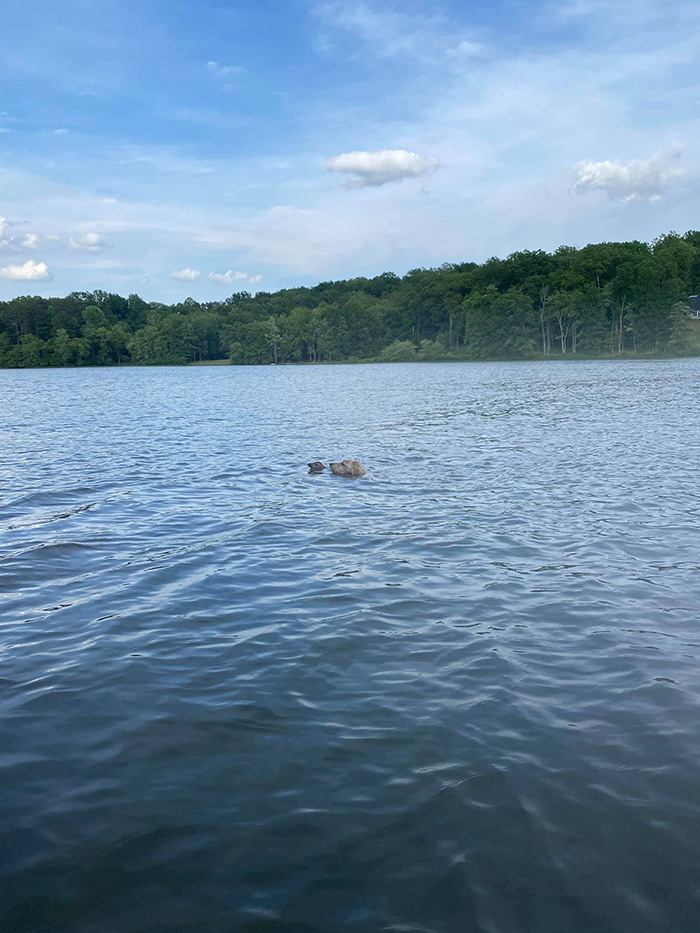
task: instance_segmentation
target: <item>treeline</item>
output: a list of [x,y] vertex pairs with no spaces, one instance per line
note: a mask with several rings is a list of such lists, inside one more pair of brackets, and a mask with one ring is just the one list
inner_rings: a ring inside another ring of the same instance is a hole
[[688,297],[700,286],[700,231],[690,231],[682,236],[672,233],[651,242],[605,242],[578,249],[564,246],[554,252],[524,251],[481,263],[446,264],[436,269],[414,269],[402,277],[391,273],[253,295],[243,291],[219,302],[148,303],[134,293],[127,298],[101,291],[73,293],[64,298],[20,297],[0,304],[0,367],[15,367],[137,364],[177,364],[222,359],[241,364],[379,359],[391,360],[468,358],[475,359],[636,353],[685,354],[693,349]]

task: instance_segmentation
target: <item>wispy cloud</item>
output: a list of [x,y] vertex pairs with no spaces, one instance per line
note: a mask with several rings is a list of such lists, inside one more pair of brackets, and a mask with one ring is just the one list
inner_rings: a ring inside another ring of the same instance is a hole
[[456,44],[447,48],[446,53],[450,58],[457,59],[466,59],[471,58],[480,54],[484,51],[483,44],[466,39],[463,39]]
[[322,54],[335,54],[337,44],[348,39],[360,44],[364,50],[380,58],[404,60],[408,58],[435,63],[435,57],[441,54],[477,54],[483,47],[442,13],[409,13],[402,7],[379,6],[360,0],[329,0],[312,5],[312,14],[319,29],[316,38],[316,50]]
[[208,72],[219,82],[220,89],[222,93],[232,93],[237,90],[238,86],[233,80],[239,78],[245,71],[244,67],[237,65],[223,65],[215,61],[208,61],[205,66]]
[[217,78],[229,78],[235,75],[242,73],[244,69],[240,66],[234,65],[222,65],[215,61],[207,61],[206,66],[207,70]]
[[350,178],[348,184],[352,187],[377,187],[392,182],[399,182],[405,179],[425,175],[437,167],[438,161],[435,157],[427,158],[405,150],[380,150],[374,152],[354,151],[341,154],[330,159],[326,163],[327,170],[347,174]]
[[[214,173],[216,169],[215,161],[210,160],[191,158],[182,155],[175,146],[125,145],[115,150],[111,149],[111,154],[118,165],[142,165],[155,171],[186,175],[205,175]],[[202,113],[198,111],[173,111],[173,115],[180,119],[191,119],[202,122],[194,116]],[[187,117],[182,116],[187,113]]]
[[97,260],[91,259],[88,261],[63,261],[59,264],[61,269],[70,269],[96,271],[110,271],[124,268],[124,262],[114,259],[103,259]]
[[50,278],[50,274],[46,264],[42,262],[38,263],[32,260],[30,260],[20,265],[9,265],[0,269],[0,278],[7,280],[33,280],[35,281],[46,280]]

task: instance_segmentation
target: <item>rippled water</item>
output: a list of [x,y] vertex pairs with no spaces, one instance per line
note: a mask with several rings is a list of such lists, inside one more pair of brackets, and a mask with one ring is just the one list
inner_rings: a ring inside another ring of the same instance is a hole
[[[700,920],[700,557],[698,470],[700,360],[682,361],[29,371],[0,371],[0,702],[0,929],[16,933],[396,931],[514,933],[696,931]],[[307,460],[360,456],[369,474],[361,480],[306,475]]]

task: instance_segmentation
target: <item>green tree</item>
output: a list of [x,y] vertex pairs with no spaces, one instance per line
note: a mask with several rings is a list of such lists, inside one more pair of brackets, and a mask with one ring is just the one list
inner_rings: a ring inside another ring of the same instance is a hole
[[402,341],[396,340],[382,350],[380,355],[380,359],[385,362],[403,362],[416,360],[416,353],[413,344],[409,341]]
[[423,339],[420,344],[420,348],[417,354],[417,359],[424,361],[435,361],[444,360],[447,356],[446,350],[439,342]]
[[73,361],[73,357],[71,344],[72,342],[66,330],[62,328],[56,332],[51,341],[50,352],[50,359],[53,366],[70,366]]
[[12,343],[8,334],[0,330],[0,367],[4,367],[8,365],[8,356],[12,347]]
[[19,365],[26,367],[37,367],[45,365],[47,355],[46,351],[47,347],[45,342],[33,334],[29,333],[24,335],[19,346],[21,352]]
[[274,316],[270,316],[267,320],[265,333],[266,339],[272,353],[273,361],[276,365],[280,361],[280,357],[282,344],[282,332],[279,325],[279,319]]
[[465,318],[465,343],[470,354],[478,358],[521,357],[530,355],[538,348],[539,318],[535,314],[529,299],[518,288],[511,288],[504,294],[499,293],[493,284],[483,292],[471,294],[464,302]]
[[668,337],[665,348],[666,352],[675,355],[683,355],[689,352],[691,344],[691,331],[690,306],[682,302],[675,302],[670,309],[670,324]]

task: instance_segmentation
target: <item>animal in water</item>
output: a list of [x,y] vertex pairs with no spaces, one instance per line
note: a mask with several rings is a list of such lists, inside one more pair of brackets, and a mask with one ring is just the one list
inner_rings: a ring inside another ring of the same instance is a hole
[[308,464],[309,469],[309,473],[314,474],[324,472],[325,468],[324,464],[320,461],[313,461]]
[[349,477],[358,477],[366,475],[366,471],[362,465],[358,460],[350,459],[346,459],[341,462],[330,463],[331,472],[335,475]]

